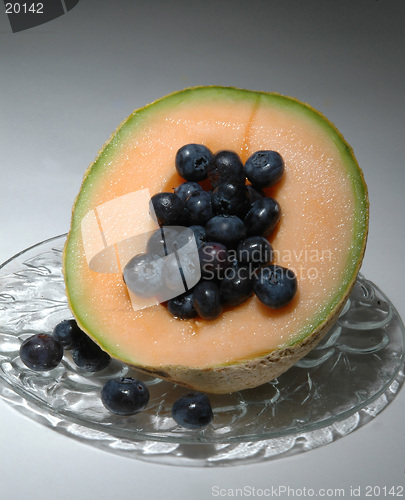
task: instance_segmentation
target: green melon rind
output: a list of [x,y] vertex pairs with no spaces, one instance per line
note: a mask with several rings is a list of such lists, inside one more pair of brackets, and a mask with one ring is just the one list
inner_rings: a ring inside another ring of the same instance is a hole
[[[90,165],[85,174],[81,189],[74,205],[71,229],[64,250],[64,271],[69,304],[74,314],[76,309],[73,299],[69,293],[70,286],[69,265],[69,246],[80,240],[80,221],[85,214],[87,185],[91,190],[102,175],[102,171],[107,168],[124,140],[148,123],[148,119],[155,114],[188,102],[208,97],[211,101],[216,98],[221,101],[225,98],[240,101],[252,100],[256,104],[278,106],[282,109],[290,109],[308,118],[326,131],[328,136],[332,139],[340,152],[350,180],[356,200],[355,215],[354,238],[347,261],[345,278],[329,302],[307,327],[302,330],[293,340],[280,347],[277,351],[281,351],[296,347],[309,336],[319,337],[318,333],[325,331],[325,325],[330,323],[330,318],[336,318],[343,306],[355,282],[364,253],[367,238],[368,222],[368,201],[367,190],[362,171],[359,167],[352,150],[336,127],[325,117],[312,107],[293,98],[274,93],[259,92],[228,87],[211,86],[213,87],[196,87],[177,92],[162,98],[136,111],[120,124],[116,131],[102,148],[94,162]],[[267,354],[263,353],[252,358],[240,359],[227,363],[215,365],[209,371],[243,363],[251,363]],[[125,353],[116,352],[116,347],[95,338],[98,343],[111,354],[125,361]],[[77,317],[80,326],[91,335],[91,330],[85,318]],[[146,372],[157,372],[154,368],[145,368]],[[165,367],[171,370],[177,371],[177,367]],[[194,368],[196,374],[201,368]]]

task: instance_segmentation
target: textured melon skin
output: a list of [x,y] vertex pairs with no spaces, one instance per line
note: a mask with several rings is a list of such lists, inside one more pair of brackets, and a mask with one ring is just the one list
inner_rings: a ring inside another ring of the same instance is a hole
[[284,373],[309,352],[320,342],[332,326],[344,307],[351,290],[356,280],[354,279],[347,292],[332,315],[309,336],[294,345],[275,350],[265,355],[252,359],[244,360],[228,365],[196,369],[191,367],[167,366],[157,368],[151,367],[141,367],[135,364],[134,368],[147,374],[168,380],[188,388],[214,394],[225,394],[256,387],[270,381]]
[[[367,191],[362,174],[359,168],[366,202],[366,207],[364,215],[366,228],[363,234],[360,250],[355,268],[346,284],[345,291],[325,320],[321,323],[304,338],[299,339],[294,343],[285,347],[271,351],[249,359],[240,359],[232,363],[200,368],[187,366],[167,365],[161,364],[157,367],[140,364],[131,364],[137,369],[180,384],[186,387],[212,393],[227,393],[254,387],[271,380],[284,372],[305,355],[318,343],[327,332],[342,310],[356,280],[357,274],[360,268],[366,245],[368,222],[368,206]],[[72,311],[80,327],[103,348],[105,348],[97,337],[97,332],[90,331],[75,310],[71,303],[68,289],[68,301]],[[338,133],[344,144],[344,139],[326,119],[307,105],[305,105],[319,116],[324,121]],[[68,245],[67,241],[63,257],[64,271],[66,276],[66,266]],[[92,173],[92,168],[96,161],[86,171],[83,184]],[[115,138],[114,133],[112,137],[99,153],[102,155],[107,145]],[[113,357],[122,358],[106,348]],[[346,145],[350,155],[352,156],[352,150]],[[184,92],[193,91],[193,89],[188,89]],[[143,112],[141,108],[137,113]],[[121,129],[121,124],[117,131]]]

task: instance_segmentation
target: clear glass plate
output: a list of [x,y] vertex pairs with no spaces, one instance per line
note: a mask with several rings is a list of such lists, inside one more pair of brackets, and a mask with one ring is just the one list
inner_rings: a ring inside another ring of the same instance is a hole
[[[313,351],[280,377],[257,388],[226,395],[210,395],[215,419],[208,427],[198,431],[181,428],[171,419],[171,407],[174,401],[187,390],[179,386],[138,373],[117,361],[101,372],[91,374],[77,368],[67,351],[60,366],[49,372],[34,372],[27,368],[19,359],[19,347],[24,339],[35,333],[43,332],[50,333],[59,321],[72,317],[67,305],[61,266],[61,255],[65,239],[63,235],[40,243],[18,254],[0,267],[0,396],[26,415],[64,434],[108,451],[134,458],[170,464],[193,465],[223,465],[274,458],[304,451],[325,444],[348,434],[374,417],[393,400],[404,380],[404,326],[392,303],[374,284],[359,275],[353,291],[341,315],[321,343]],[[106,410],[100,401],[100,389],[108,378],[130,374],[145,381],[150,391],[150,403],[144,411],[129,417],[113,415]]]

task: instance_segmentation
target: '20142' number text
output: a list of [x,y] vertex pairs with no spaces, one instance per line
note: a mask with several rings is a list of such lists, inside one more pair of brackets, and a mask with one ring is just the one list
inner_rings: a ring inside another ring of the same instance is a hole
[[43,3],[30,3],[32,4],[24,3],[23,4],[17,3],[6,3],[5,7],[6,9],[5,13],[8,14],[30,13],[37,14],[43,14]]

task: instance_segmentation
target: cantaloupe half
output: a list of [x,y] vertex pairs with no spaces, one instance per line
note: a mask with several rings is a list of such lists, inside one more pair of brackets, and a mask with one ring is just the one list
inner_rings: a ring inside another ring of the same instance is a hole
[[[213,86],[192,88],[172,94],[134,112],[119,127],[87,170],[73,209],[72,221],[63,256],[64,275],[69,306],[82,329],[112,356],[146,372],[198,390],[215,393],[225,393],[257,386],[278,376],[313,348],[337,318],[354,284],[365,250],[368,226],[368,198],[364,178],[351,149],[336,128],[317,111],[295,99],[276,94]],[[170,191],[183,181],[176,173],[174,163],[176,151],[186,143],[202,143],[214,152],[224,149],[236,151],[244,162],[255,150],[277,150],[285,160],[285,174],[281,182],[266,191],[281,204],[282,217],[270,240],[275,252],[275,263],[295,270],[298,280],[298,293],[289,305],[279,310],[273,310],[260,303],[255,296],[243,304],[225,311],[219,318],[211,321],[199,319],[183,320],[172,317],[163,304],[134,311],[120,272],[101,273],[90,270],[84,251],[81,221],[87,214],[104,203],[129,193],[148,188],[151,195],[163,191]]]

